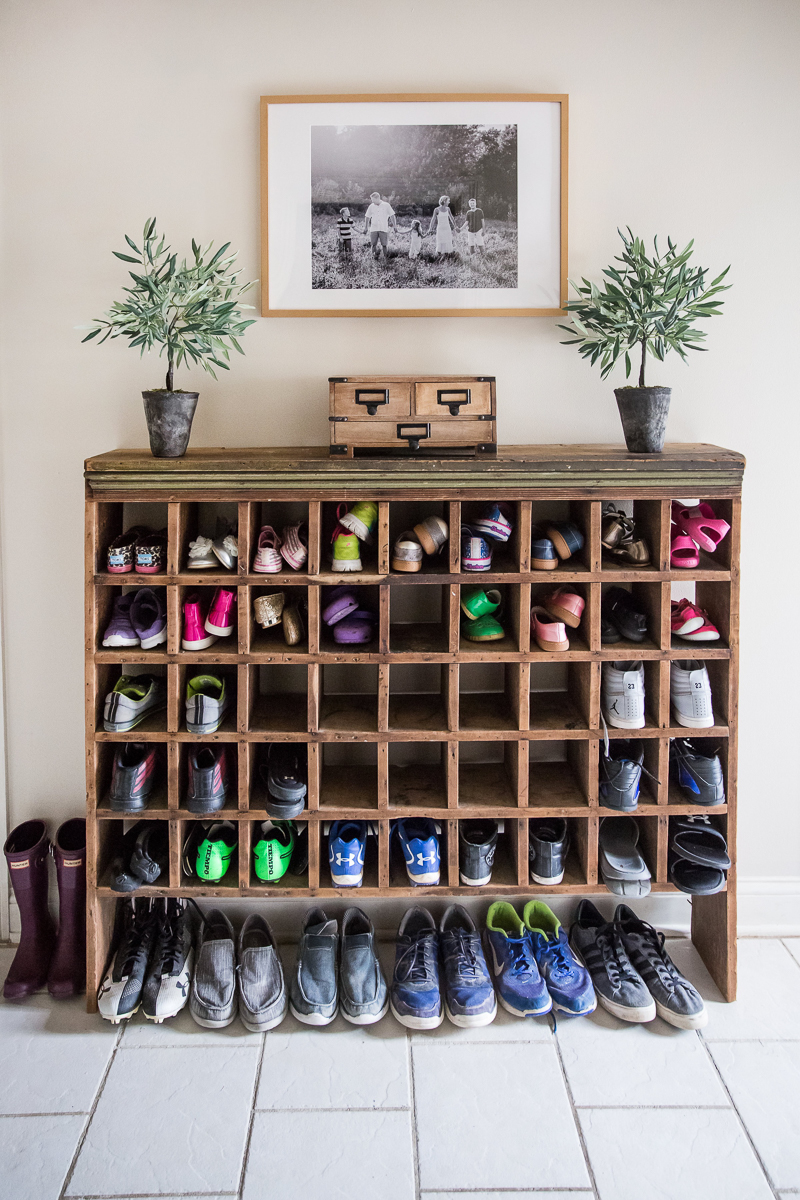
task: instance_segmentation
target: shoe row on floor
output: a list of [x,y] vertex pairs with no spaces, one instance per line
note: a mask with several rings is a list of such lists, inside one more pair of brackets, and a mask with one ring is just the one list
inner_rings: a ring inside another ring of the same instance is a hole
[[116,954],[97,994],[100,1015],[116,1024],[131,1017],[142,1007],[145,1017],[159,1023],[177,1015],[187,1003],[192,1017],[204,1029],[226,1028],[239,1016],[246,1029],[261,1033],[277,1027],[289,1011],[302,1023],[318,1027],[330,1024],[339,1012],[352,1024],[367,1025],[380,1021],[390,1009],[399,1023],[413,1030],[436,1029],[445,1018],[461,1028],[485,1027],[495,1019],[498,1002],[515,1017],[540,1016],[553,1010],[573,1016],[589,1015],[599,1003],[620,1019],[641,1024],[659,1016],[677,1028],[698,1029],[708,1022],[701,995],[680,973],[665,949],[665,937],[622,904],[608,923],[589,900],[582,900],[569,935],[546,904],[531,900],[521,914],[507,901],[489,906],[483,938],[465,908],[452,904],[437,925],[429,911],[417,906],[406,911],[398,929],[392,982],[388,986],[376,951],[375,933],[368,915],[358,908],[348,908],[340,924],[317,907],[306,914],[288,986],[274,935],[261,914],[249,915],[238,934],[221,909],[200,912],[197,932],[186,901],[170,900],[119,902]]
[[[613,727],[631,730],[645,728],[645,673],[643,660],[603,662],[601,682],[601,712],[606,722]],[[707,668],[702,660],[674,660],[670,664],[670,699],[673,715],[677,723],[683,727],[700,729],[715,726],[715,719],[712,703],[712,692]]]

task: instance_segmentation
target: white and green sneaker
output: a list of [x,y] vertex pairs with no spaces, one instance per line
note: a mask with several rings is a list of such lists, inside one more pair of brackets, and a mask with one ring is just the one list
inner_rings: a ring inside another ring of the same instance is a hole
[[125,732],[132,729],[143,721],[150,714],[166,707],[166,686],[164,680],[148,674],[142,674],[134,676],[121,675],[111,692],[105,696],[103,729],[108,732]]
[[341,526],[355,534],[358,539],[369,544],[372,542],[372,533],[377,523],[378,515],[378,507],[375,502],[367,501],[358,501],[342,516],[340,510],[346,506],[340,505],[337,514],[337,518]]
[[358,572],[362,570],[362,564],[360,556],[359,543],[356,535],[338,524],[333,535],[332,568],[333,572]]
[[186,717],[187,729],[190,733],[204,735],[217,732],[231,703],[231,697],[227,689],[224,677],[201,673],[188,681],[186,697]]

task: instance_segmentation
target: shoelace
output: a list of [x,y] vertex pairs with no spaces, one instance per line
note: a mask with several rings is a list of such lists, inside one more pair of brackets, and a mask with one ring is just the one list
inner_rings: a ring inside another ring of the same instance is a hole
[[449,932],[445,943],[448,949],[445,955],[445,964],[455,960],[459,974],[468,973],[474,977],[478,976],[478,962],[475,947],[476,935],[465,930],[457,929]]
[[614,987],[619,986],[620,982],[638,982],[638,975],[635,971],[628,957],[620,931],[614,923],[608,925],[597,935],[596,943],[601,952],[606,972],[610,981]]
[[[604,756],[607,760],[611,760],[610,751],[610,744],[607,725],[602,712],[600,712],[600,719],[602,723],[604,739]],[[657,777],[642,764],[635,764],[640,766],[641,771],[657,784],[661,783]],[[634,761],[632,760],[615,760],[618,761]]]
[[335,526],[331,536],[331,543],[333,544],[339,536],[353,536],[352,531],[346,528],[337,522],[336,526]]
[[[435,977],[436,969],[435,934],[430,932],[420,934],[415,937],[401,955],[396,964],[395,973],[398,980],[413,983],[421,983]],[[401,972],[405,967],[405,974]]]
[[646,944],[647,949],[651,951],[655,957],[651,964],[663,985],[670,990],[674,991],[676,987],[685,985],[685,981],[681,976],[665,949],[665,935],[643,921],[641,927],[636,932]]
[[507,944],[511,952],[511,961],[509,967],[510,974],[517,978],[525,978],[533,974],[536,965],[529,940],[525,938],[516,939],[508,938]]
[[154,955],[154,962],[160,963],[159,974],[171,975],[178,967],[182,958],[183,944],[181,928],[180,912],[172,919],[166,912],[159,920],[159,927],[158,938]]
[[561,975],[568,975],[573,973],[574,969],[574,962],[571,957],[568,947],[563,942],[548,942],[545,952],[547,958],[552,972]]
[[144,943],[152,928],[156,918],[154,913],[148,909],[146,916],[140,917],[135,912],[132,921],[120,945],[119,953],[122,963],[121,976],[130,975],[145,949]]

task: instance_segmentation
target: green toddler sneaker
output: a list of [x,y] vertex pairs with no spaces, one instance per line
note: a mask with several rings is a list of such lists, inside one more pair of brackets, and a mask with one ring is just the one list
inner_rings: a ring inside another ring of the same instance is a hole
[[226,875],[238,844],[238,834],[236,826],[231,822],[216,822],[209,827],[206,827],[205,834],[198,847],[195,862],[195,868],[198,878],[208,881],[219,881]]
[[253,847],[254,867],[256,876],[263,881],[274,882],[283,877],[289,866],[296,840],[295,830],[291,823],[282,821],[277,822],[265,821],[261,823],[261,836]]
[[485,590],[479,587],[467,588],[461,588],[461,608],[469,620],[475,620],[486,614],[492,614],[499,608],[502,598],[500,593],[497,589]]
[[378,514],[378,507],[375,502],[365,501],[358,501],[343,516],[341,510],[345,508],[344,504],[340,505],[337,511],[337,518],[341,526],[355,534],[358,539],[368,543],[372,543],[372,532],[377,522]]
[[463,621],[461,627],[462,636],[469,641],[482,642],[504,639],[505,632],[501,624],[488,612],[474,620]]
[[336,572],[355,572],[363,570],[360,556],[359,543],[356,535],[337,524],[332,537],[333,544],[332,561],[332,570]]

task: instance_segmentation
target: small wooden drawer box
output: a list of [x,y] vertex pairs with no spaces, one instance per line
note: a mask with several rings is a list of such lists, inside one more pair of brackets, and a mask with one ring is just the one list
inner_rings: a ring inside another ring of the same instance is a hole
[[359,453],[376,454],[389,449],[411,455],[447,448],[482,455],[497,453],[495,377],[443,376],[433,377],[385,376],[330,377],[330,455],[353,457]]

